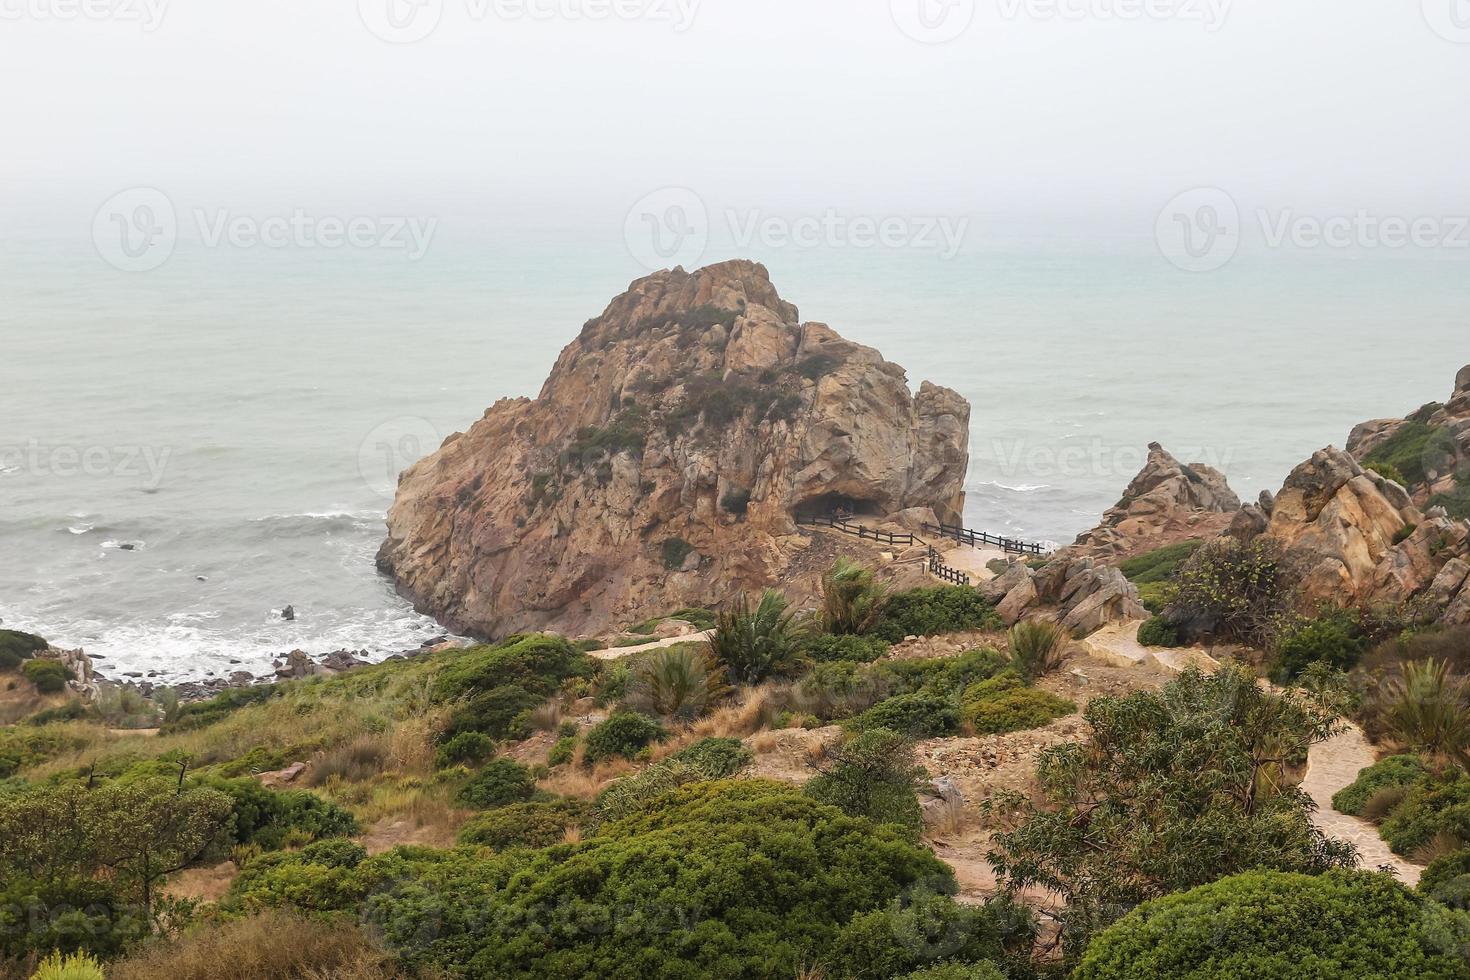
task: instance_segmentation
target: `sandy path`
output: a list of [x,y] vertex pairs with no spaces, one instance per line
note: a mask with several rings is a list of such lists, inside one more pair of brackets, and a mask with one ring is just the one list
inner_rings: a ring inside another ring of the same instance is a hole
[[651,650],[665,648],[683,643],[705,641],[711,636],[712,631],[704,631],[661,639],[644,644],[633,646],[609,648],[603,650],[591,651],[589,655],[595,658],[605,660],[616,660],[631,655]]
[[1360,770],[1376,762],[1373,750],[1359,729],[1350,724],[1346,731],[1331,739],[1313,746],[1309,752],[1307,773],[1301,788],[1311,796],[1319,809],[1313,816],[1313,824],[1329,836],[1351,842],[1358,848],[1363,868],[1372,869],[1387,866],[1392,868],[1403,883],[1412,887],[1418,883],[1423,868],[1393,854],[1370,822],[1336,811],[1332,805],[1332,795],[1355,780]]
[[1007,554],[998,548],[980,548],[968,545],[959,545],[946,551],[941,551],[941,558],[945,564],[969,574],[973,583],[985,582],[995,578],[995,574],[987,567],[988,563],[995,560],[1007,560]]

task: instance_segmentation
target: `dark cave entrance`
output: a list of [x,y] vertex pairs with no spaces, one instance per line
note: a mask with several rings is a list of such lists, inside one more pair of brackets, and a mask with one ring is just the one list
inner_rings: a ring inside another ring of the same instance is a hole
[[795,512],[798,517],[809,518],[822,518],[840,516],[856,518],[885,516],[885,512],[878,502],[841,493],[827,493],[817,497],[808,499],[797,505]]

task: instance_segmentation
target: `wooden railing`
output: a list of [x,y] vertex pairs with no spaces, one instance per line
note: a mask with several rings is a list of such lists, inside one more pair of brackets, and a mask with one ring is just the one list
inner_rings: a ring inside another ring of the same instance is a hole
[[926,563],[930,573],[943,580],[956,585],[970,586],[970,578],[968,574],[944,564],[939,553],[925,541],[910,533],[894,533],[870,528],[854,523],[849,519],[830,515],[820,516],[796,515],[796,523],[800,525],[830,528],[839,532],[892,547],[922,545],[928,548]]
[[975,547],[984,546],[997,547],[1008,553],[1036,555],[1044,555],[1049,553],[1049,549],[1040,544],[1017,540],[946,524],[934,525],[926,522],[922,528],[927,532],[937,534]]
[[810,516],[796,515],[796,521],[798,525],[825,527],[866,540],[891,546],[911,546],[925,543],[910,533],[896,534],[869,528],[853,523],[848,519],[831,516]]

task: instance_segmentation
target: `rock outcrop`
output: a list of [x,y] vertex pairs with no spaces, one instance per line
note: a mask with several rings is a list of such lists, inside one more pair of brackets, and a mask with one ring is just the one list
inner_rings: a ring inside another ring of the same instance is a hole
[[1118,568],[1069,551],[1064,551],[1036,571],[1022,562],[1013,562],[1004,574],[980,587],[983,594],[997,602],[997,612],[1008,625],[1040,614],[1053,619],[1070,632],[1088,634],[1108,623],[1146,618],[1149,614],[1139,601],[1139,593]]
[[819,323],[801,323],[796,307],[782,300],[760,264],[735,260],[691,273],[676,268],[634,282],[562,352],[537,398],[506,399],[401,476],[378,563],[418,607],[457,631],[491,637],[531,628],[590,633],[688,605],[719,603],[738,593],[777,584],[799,593],[803,582],[794,570],[810,539],[799,534],[793,516],[841,505],[874,519],[926,507],[942,520],[958,522],[967,463],[969,404],[955,392],[926,382],[913,394],[903,369]]
[[1126,558],[1182,540],[1217,536],[1229,527],[1241,504],[1222,473],[1202,463],[1182,464],[1157,443],[1151,443],[1146,465],[1127,487],[1118,503],[1105,512],[1099,526],[1080,535],[1068,552],[1116,560]]
[[1403,484],[1419,507],[1444,506],[1460,516],[1470,517],[1470,365],[1457,372],[1454,391],[1445,403],[1431,402],[1405,418],[1369,420],[1353,428],[1346,444],[1347,451],[1365,465],[1383,472]]

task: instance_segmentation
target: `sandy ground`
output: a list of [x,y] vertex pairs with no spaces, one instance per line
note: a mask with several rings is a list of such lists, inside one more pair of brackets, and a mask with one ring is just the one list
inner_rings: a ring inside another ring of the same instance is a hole
[[712,631],[705,631],[666,638],[635,646],[619,647],[593,651],[589,655],[597,659],[606,660],[616,660],[628,656],[652,650],[664,648],[690,642],[700,642],[708,639]]

